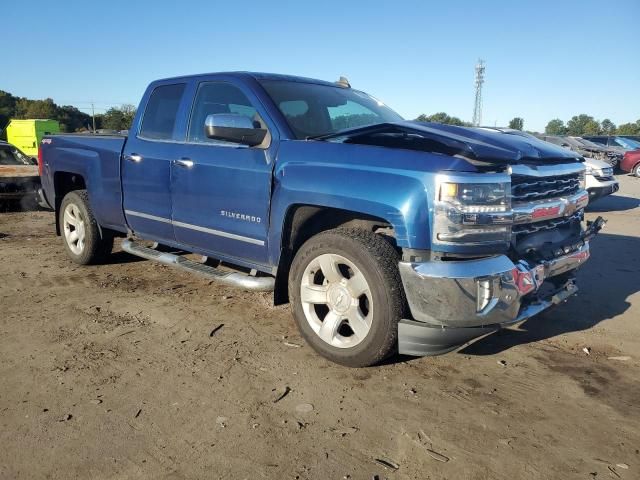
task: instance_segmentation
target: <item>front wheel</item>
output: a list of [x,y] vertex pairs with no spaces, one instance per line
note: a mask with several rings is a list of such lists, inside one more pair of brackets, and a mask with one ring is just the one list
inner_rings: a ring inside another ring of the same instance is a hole
[[308,240],[296,254],[291,267],[289,279],[289,289],[294,317],[303,337],[318,353],[337,363],[352,367],[362,367],[376,364],[397,350],[397,325],[404,312],[405,299],[398,268],[399,254],[381,235],[357,229],[338,229],[321,233]]
[[63,199],[59,215],[59,225],[67,254],[74,262],[83,265],[101,263],[113,249],[113,236],[106,232],[101,232],[90,206],[86,189],[69,192]]
[[639,163],[634,167],[633,172],[633,173],[636,177],[640,177],[640,163]]

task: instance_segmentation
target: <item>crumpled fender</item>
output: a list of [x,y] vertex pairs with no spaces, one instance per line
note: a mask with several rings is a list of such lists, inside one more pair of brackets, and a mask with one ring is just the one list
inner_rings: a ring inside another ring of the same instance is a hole
[[[274,186],[272,200],[271,226],[284,226],[289,210],[300,205],[307,205],[336,208],[381,218],[393,226],[398,246],[405,248],[426,249],[430,247],[430,231],[429,198],[429,189],[436,171],[450,170],[472,172],[477,170],[464,160],[447,156],[406,150],[391,150],[387,148],[317,141],[282,141],[279,151],[274,174]],[[274,265],[278,263],[283,234],[282,228],[272,228],[269,240]]]

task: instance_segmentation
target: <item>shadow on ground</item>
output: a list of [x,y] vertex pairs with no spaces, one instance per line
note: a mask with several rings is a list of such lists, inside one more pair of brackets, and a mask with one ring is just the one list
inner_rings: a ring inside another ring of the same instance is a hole
[[640,206],[640,199],[631,197],[616,195],[610,195],[594,201],[591,205],[590,203],[585,211],[590,212],[614,212],[631,210]]
[[122,264],[135,263],[143,261],[147,261],[146,259],[136,256],[135,256],[123,251],[117,251],[108,256],[107,264]]
[[640,249],[640,237],[607,234],[603,233],[592,240],[592,257],[578,273],[578,284],[580,291],[577,296],[570,298],[567,302],[530,319],[521,325],[519,330],[506,329],[475,342],[462,349],[460,353],[471,355],[492,355],[509,349],[515,346],[539,341],[572,332],[590,329],[604,320],[610,319],[622,314],[631,306],[630,297],[640,290],[640,257],[637,253]]
[[35,197],[30,196],[22,198],[21,200],[8,200],[0,201],[0,213],[5,212],[18,212],[39,211],[44,209],[39,206],[36,201]]

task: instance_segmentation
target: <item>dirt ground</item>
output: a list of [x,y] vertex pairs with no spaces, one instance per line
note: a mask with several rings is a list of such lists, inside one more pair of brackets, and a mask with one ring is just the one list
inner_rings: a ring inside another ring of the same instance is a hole
[[433,358],[393,358],[384,365],[366,369],[346,369],[319,358],[299,337],[287,308],[273,308],[269,295],[237,291],[151,262],[139,260],[117,250],[110,265],[79,267],[67,260],[50,212],[0,212],[0,479],[76,478],[377,479],[584,479],[640,479],[640,179],[620,175],[621,191],[591,206],[588,218],[603,214],[610,222],[592,245],[592,258],[579,273],[580,295],[516,329],[491,336],[453,353]]

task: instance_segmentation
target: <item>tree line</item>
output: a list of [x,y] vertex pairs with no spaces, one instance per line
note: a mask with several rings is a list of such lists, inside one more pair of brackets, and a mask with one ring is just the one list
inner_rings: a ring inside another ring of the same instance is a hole
[[589,115],[585,114],[580,114],[573,117],[565,123],[560,119],[554,119],[548,122],[545,128],[545,133],[552,135],[570,135],[574,136],[591,135],[640,135],[640,118],[636,122],[621,124],[617,126],[608,118],[600,121]]
[[[22,97],[17,97],[7,92],[0,90],[0,133],[4,130],[11,118],[22,119],[51,119],[59,121],[62,132],[79,132],[93,130],[93,119],[90,115],[73,106],[67,105],[59,106],[50,98],[42,100],[33,100]],[[590,135],[640,135],[640,119],[633,123],[626,123],[616,126],[609,118],[599,121],[587,114],[580,114],[573,117],[566,122],[558,118],[550,120],[545,128],[545,133],[551,135],[571,135],[575,136]],[[112,107],[104,113],[95,114],[95,129],[128,130],[136,113],[136,106],[125,104],[118,107]],[[458,126],[472,126],[472,124],[442,111],[431,115],[422,114],[417,117],[416,121],[439,123]],[[510,129],[524,130],[524,120],[520,117],[515,117],[507,124]],[[354,119],[349,119],[345,127],[352,123]],[[354,123],[361,124],[360,119]]]
[[[549,121],[545,128],[545,133],[549,135],[569,135],[573,136],[592,135],[640,135],[640,119],[633,123],[625,123],[617,126],[609,119],[598,121],[592,116],[585,114],[580,114],[573,117],[565,123],[565,122],[558,118]],[[439,112],[431,115],[421,114],[415,120],[425,122],[432,122],[458,126],[474,126],[470,123],[462,120],[454,116],[450,116],[444,112]],[[515,117],[507,123],[509,128],[520,130],[524,130],[524,119],[520,117]]]
[[[0,90],[0,131],[4,131],[10,119],[50,119],[59,121],[62,132],[76,132],[89,131],[93,129],[93,119],[90,115],[73,106],[67,105],[59,106],[50,98],[42,100],[33,100],[22,97],[17,97],[8,92]],[[95,115],[95,129],[124,130],[129,128],[135,115],[136,107],[132,105],[126,104],[119,107],[112,107],[105,112]]]
[[[464,121],[457,117],[451,116],[444,112],[439,112],[431,115],[421,114],[414,120],[422,122],[431,122],[459,126],[472,127],[473,123]],[[524,126],[524,120],[520,117],[515,117],[509,122],[508,127],[519,130],[523,130]]]

